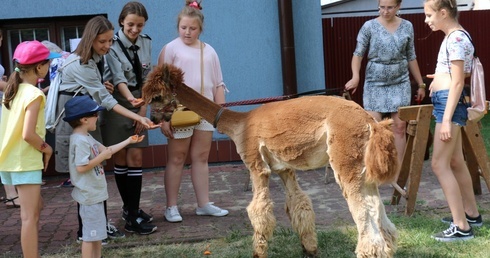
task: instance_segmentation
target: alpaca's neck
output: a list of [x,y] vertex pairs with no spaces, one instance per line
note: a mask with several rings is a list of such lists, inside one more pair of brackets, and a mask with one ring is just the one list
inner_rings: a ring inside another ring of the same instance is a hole
[[[180,103],[184,105],[191,110],[197,113],[212,125],[216,118],[216,115],[222,107],[202,95],[184,84],[181,86],[176,88],[175,94]],[[219,131],[228,135],[233,139],[233,135],[236,133],[236,129],[240,128],[238,124],[242,123],[246,115],[246,113],[235,112],[227,109],[222,112],[218,122],[217,127]]]

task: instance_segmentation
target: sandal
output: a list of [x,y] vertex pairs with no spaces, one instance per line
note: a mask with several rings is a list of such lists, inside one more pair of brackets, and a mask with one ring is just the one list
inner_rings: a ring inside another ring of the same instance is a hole
[[[20,205],[16,203],[15,202],[16,199],[18,199],[18,196],[10,199],[6,198],[3,201],[6,205],[7,208],[20,208]],[[11,203],[11,204],[9,203],[10,201]]]

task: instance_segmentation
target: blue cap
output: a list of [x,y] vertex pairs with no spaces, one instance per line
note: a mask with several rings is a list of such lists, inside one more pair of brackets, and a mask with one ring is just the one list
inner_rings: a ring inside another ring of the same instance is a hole
[[65,108],[65,117],[62,119],[67,122],[69,122],[81,118],[89,116],[101,110],[105,110],[105,108],[100,106],[92,99],[87,95],[82,96],[76,96],[67,101],[64,106]]

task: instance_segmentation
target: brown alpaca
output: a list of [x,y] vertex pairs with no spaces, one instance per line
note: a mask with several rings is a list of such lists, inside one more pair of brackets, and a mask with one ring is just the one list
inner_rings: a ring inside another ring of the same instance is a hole
[[241,158],[249,170],[253,188],[253,198],[247,209],[248,215],[254,230],[253,241],[253,257],[267,257],[268,241],[271,237],[276,224],[269,189],[269,178],[273,172],[279,175],[284,185],[286,194],[286,211],[291,221],[293,230],[299,235],[305,254],[311,258],[317,255],[317,237],[315,227],[315,216],[310,198],[301,190],[296,179],[295,170],[308,170],[326,166],[329,162],[333,170],[336,181],[340,186],[358,230],[357,257],[392,257],[396,250],[397,231],[395,227],[388,218],[378,192],[379,184],[393,181],[397,165],[397,158],[391,126],[392,121],[388,120],[378,123],[355,102],[328,96],[313,96],[266,104],[248,112],[235,112],[221,107],[182,83],[182,71],[170,64],[156,67],[149,76],[143,88],[143,99],[152,106],[151,119],[157,124],[163,119],[168,121],[175,106],[175,99],[217,126],[217,130],[228,135],[234,142]]

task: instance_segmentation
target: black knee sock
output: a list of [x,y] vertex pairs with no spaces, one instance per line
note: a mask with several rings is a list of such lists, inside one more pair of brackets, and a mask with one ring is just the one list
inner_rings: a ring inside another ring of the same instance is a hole
[[116,164],[114,168],[114,172],[116,184],[125,208],[128,204],[128,200],[127,199],[129,190],[127,186],[127,179],[128,167],[119,165]]
[[83,227],[82,220],[80,214],[80,205],[77,201],[77,211],[78,223],[79,227],[77,233],[77,237],[81,238],[82,236],[82,231],[83,233],[82,229]]
[[104,206],[104,212],[106,219],[106,221],[109,221],[107,214],[107,200],[106,200],[103,202]]
[[127,172],[128,178],[126,187],[128,192],[127,193],[127,206],[130,216],[138,215],[142,184],[142,167],[129,167]]

